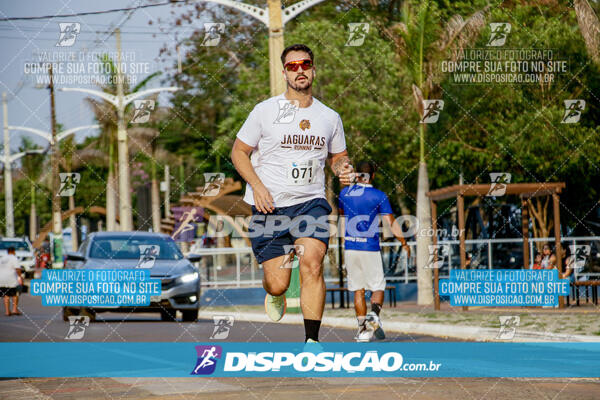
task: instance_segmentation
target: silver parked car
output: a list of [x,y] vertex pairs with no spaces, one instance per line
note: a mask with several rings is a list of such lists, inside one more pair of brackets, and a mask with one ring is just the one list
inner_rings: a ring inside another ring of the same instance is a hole
[[[174,320],[176,310],[181,311],[183,321],[192,322],[197,320],[200,301],[200,276],[198,268],[192,264],[201,260],[199,256],[190,254],[185,258],[174,241],[170,236],[164,234],[138,231],[131,232],[96,232],[89,235],[76,253],[67,253],[66,261],[66,268],[100,269],[121,269],[149,268],[151,278],[161,279],[161,296],[152,296],[150,306],[130,307],[99,308],[79,307],[63,307],[63,319],[67,322],[70,315],[88,315],[90,320],[94,320],[96,313],[109,311],[118,312],[144,312],[155,311],[160,313],[162,320]],[[153,248],[153,254],[151,258],[145,257],[148,248]],[[152,264],[139,265],[148,262]]]

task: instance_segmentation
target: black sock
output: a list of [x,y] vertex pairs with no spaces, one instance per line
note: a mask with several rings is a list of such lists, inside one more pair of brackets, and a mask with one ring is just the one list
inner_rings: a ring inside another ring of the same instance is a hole
[[372,311],[376,313],[377,316],[379,316],[382,307],[381,305],[376,303],[372,303],[371,308]]
[[318,336],[321,323],[321,321],[319,320],[304,319],[305,335],[305,343],[309,339],[311,339],[315,341],[318,341]]

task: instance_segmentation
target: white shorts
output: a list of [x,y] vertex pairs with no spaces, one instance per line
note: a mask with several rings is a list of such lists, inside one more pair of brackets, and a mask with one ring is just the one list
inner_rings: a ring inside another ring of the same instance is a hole
[[384,276],[382,258],[379,251],[345,250],[345,265],[347,272],[348,290],[353,291],[364,289],[374,291],[385,291],[386,283]]

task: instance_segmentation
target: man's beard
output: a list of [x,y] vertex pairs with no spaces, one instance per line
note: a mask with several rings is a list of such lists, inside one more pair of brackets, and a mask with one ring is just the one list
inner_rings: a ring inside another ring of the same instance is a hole
[[295,90],[295,91],[302,92],[306,92],[310,89],[312,85],[312,81],[305,77],[308,82],[308,85],[305,87],[301,88],[299,85],[300,82],[298,81],[293,82],[293,83],[288,80],[288,86]]

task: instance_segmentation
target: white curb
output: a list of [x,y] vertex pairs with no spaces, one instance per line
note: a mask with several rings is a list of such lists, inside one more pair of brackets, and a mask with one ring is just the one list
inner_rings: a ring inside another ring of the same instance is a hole
[[[391,321],[383,319],[384,331],[418,335],[425,335],[476,341],[521,342],[600,342],[600,336],[592,336],[561,334],[549,332],[538,332],[524,331],[517,329],[514,336],[511,340],[505,340],[497,339],[499,328],[488,328],[468,326],[413,322]],[[331,317],[323,316],[323,325],[340,328],[355,329],[357,324],[354,318]],[[272,322],[266,314],[249,312],[227,312],[238,321]],[[277,323],[292,324],[303,324],[302,314],[287,314]],[[200,318],[212,319],[214,312],[202,311],[198,312]]]

